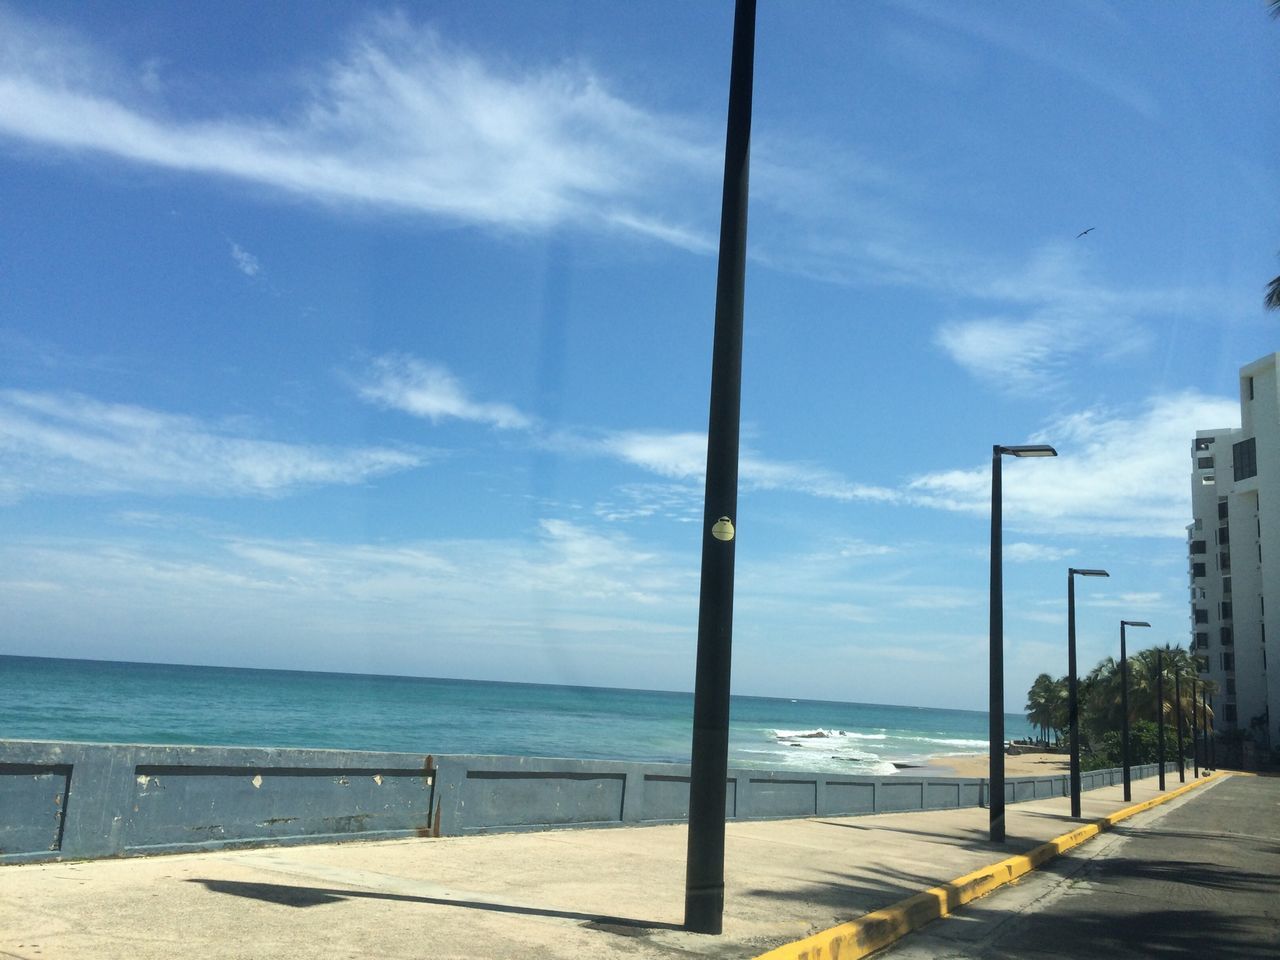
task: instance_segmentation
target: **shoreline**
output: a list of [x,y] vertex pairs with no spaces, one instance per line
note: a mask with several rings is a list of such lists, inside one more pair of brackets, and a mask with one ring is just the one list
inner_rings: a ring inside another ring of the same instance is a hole
[[[987,753],[975,754],[935,755],[918,765],[899,769],[896,774],[938,777],[985,778],[989,772],[989,757]],[[1069,772],[1069,757],[1066,753],[1029,752],[1005,756],[1005,776],[1012,777],[1065,774]]]

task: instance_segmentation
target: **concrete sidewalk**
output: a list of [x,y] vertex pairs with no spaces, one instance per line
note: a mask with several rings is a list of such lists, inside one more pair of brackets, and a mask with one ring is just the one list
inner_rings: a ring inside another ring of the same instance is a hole
[[[711,938],[681,931],[686,827],[679,825],[322,845],[103,861],[0,867],[0,956],[24,958],[336,958],[412,958],[753,957],[769,949],[856,917],[1055,838],[1081,824],[1070,819],[1065,797],[1008,806],[1006,844],[988,843],[986,809],[728,824],[725,935]],[[1118,785],[1083,794],[1084,821],[1097,819],[1126,807]],[[1158,796],[1155,777],[1134,783],[1134,803]]]

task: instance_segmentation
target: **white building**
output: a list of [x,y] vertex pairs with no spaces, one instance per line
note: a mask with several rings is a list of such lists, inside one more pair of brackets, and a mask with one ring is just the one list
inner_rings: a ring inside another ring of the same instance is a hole
[[1188,528],[1192,617],[1192,648],[1202,665],[1202,675],[1216,682],[1218,690],[1212,701],[1219,735],[1237,730],[1249,736],[1261,752],[1280,744],[1280,658],[1280,650],[1273,651],[1273,665],[1267,669],[1266,610],[1270,607],[1280,619],[1280,382],[1277,378],[1278,353],[1246,365],[1240,372],[1241,427],[1198,431],[1193,445],[1192,502],[1194,521]]

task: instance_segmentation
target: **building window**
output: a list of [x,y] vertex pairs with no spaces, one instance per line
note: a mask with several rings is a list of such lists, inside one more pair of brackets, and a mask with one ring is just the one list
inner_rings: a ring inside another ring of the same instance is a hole
[[1193,578],[1204,578],[1206,575],[1206,566],[1204,562],[1196,562],[1192,564],[1192,574]]
[[1219,561],[1218,563],[1219,569],[1223,574],[1228,573],[1231,569],[1231,563],[1230,552],[1223,552],[1219,553]]
[[1195,635],[1195,646],[1198,648],[1207,648],[1209,644],[1208,633],[1206,632],[1197,632]]
[[1197,657],[1194,658],[1198,674],[1199,673],[1207,673],[1209,670],[1209,659],[1206,657]]
[[1220,653],[1221,663],[1221,667],[1223,671],[1234,671],[1234,657],[1233,653],[1227,652]]
[[1194,445],[1194,450],[1198,452],[1203,451],[1207,451],[1214,442],[1214,437],[1206,437],[1204,438],[1196,438]]
[[1207,541],[1203,540],[1192,540],[1190,548],[1190,552],[1193,556],[1207,553]]
[[1255,399],[1254,388],[1254,379],[1252,376],[1245,378],[1245,393],[1247,400],[1251,401]]
[[1212,469],[1214,465],[1213,457],[1209,456],[1210,457],[1197,457],[1197,469]]
[[1233,646],[1233,636],[1232,627],[1228,626],[1224,626],[1220,628],[1220,641],[1223,646]]
[[1215,476],[1211,474],[1207,474],[1201,477],[1201,481],[1203,485],[1210,485],[1215,483]]
[[1226,693],[1233,696],[1236,694],[1236,682],[1234,678],[1228,678],[1226,681]]
[[1234,479],[1239,481],[1253,477],[1257,475],[1256,445],[1255,438],[1251,438],[1234,444],[1232,449],[1233,457]]
[[1232,579],[1229,575],[1222,578],[1222,592],[1224,597],[1230,597],[1232,594]]
[[1198,624],[1208,624],[1208,610],[1201,608],[1194,608],[1194,622]]
[[1228,500],[1225,498],[1220,498],[1218,502],[1218,518],[1225,521],[1228,517]]
[[1229,724],[1235,724],[1237,720],[1237,712],[1235,704],[1224,704],[1224,719]]
[[1220,619],[1225,620],[1232,619],[1232,606],[1231,602],[1224,601],[1219,604],[1219,613]]
[[1229,544],[1229,527],[1223,526],[1217,530],[1217,541],[1219,545],[1225,545]]

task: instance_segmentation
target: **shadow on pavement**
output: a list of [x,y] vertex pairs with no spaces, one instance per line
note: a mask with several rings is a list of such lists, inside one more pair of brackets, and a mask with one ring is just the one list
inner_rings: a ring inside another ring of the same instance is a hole
[[1039,960],[1091,958],[1185,960],[1254,960],[1271,954],[1259,951],[1268,936],[1256,920],[1226,916],[1219,912],[1179,908],[1129,912],[1122,917],[1106,914],[1072,915],[1067,922],[1040,924],[1033,921],[1021,926],[1007,938],[979,953],[983,960]]
[[607,928],[682,930],[681,925],[597,914],[403,894],[323,888],[283,884],[192,878],[184,882],[201,884],[212,892],[247,898],[292,907],[303,908],[355,899],[371,899],[466,908],[502,913],[584,921]]

